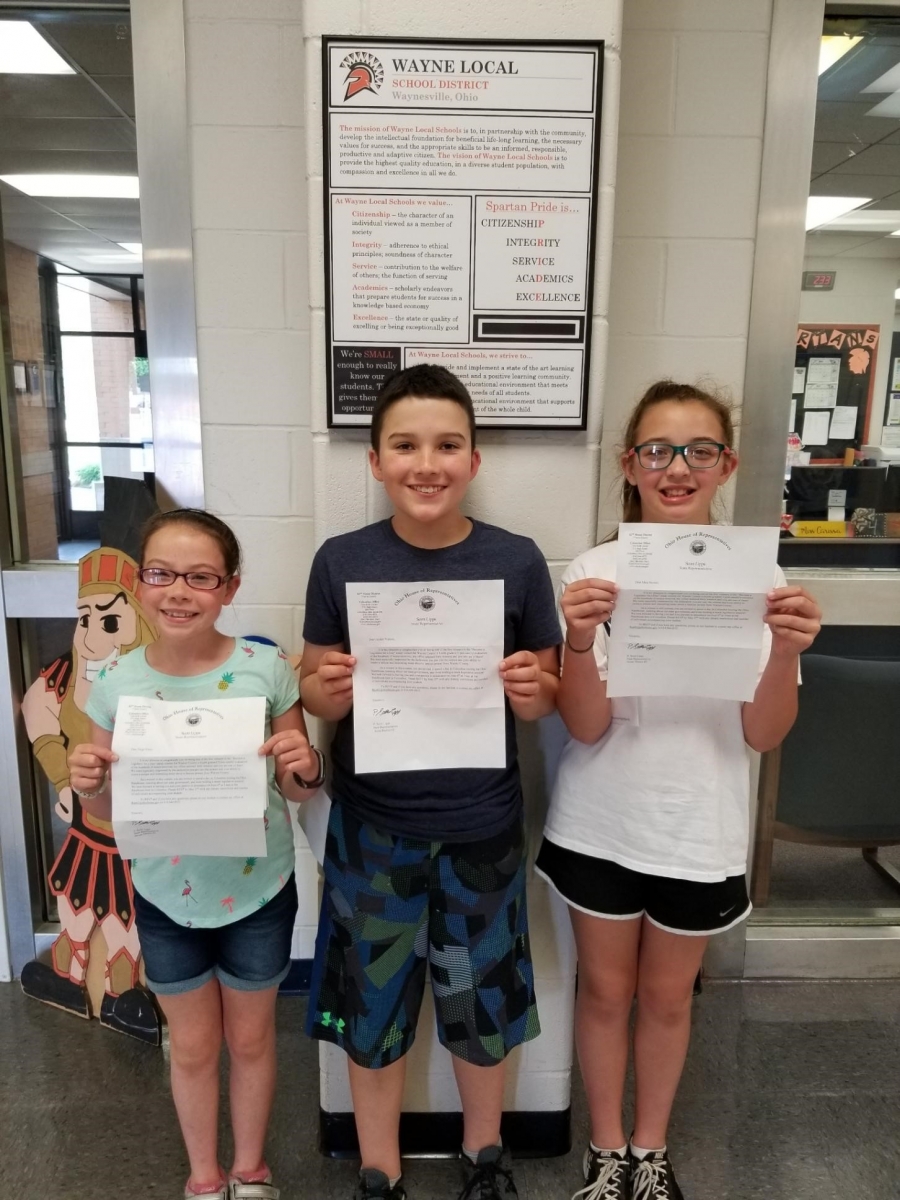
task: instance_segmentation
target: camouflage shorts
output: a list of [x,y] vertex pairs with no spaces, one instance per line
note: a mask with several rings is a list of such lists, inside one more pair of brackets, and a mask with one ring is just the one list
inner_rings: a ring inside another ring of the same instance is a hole
[[412,1045],[429,965],[440,1040],[452,1054],[470,1063],[487,1066],[500,1062],[514,1047],[539,1035],[527,922],[524,843],[521,820],[494,837],[471,843],[429,842],[382,833],[353,816],[343,805],[335,804],[331,812],[324,866],[325,877],[306,1029],[311,1036],[339,1044],[357,1064],[376,1069],[399,1059]]

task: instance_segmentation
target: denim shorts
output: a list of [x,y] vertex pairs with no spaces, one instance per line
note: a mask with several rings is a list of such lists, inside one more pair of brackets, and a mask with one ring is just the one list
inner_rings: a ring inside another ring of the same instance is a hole
[[298,901],[293,872],[279,893],[258,910],[239,920],[213,928],[187,928],[176,923],[158,908],[135,891],[135,917],[149,990],[162,995],[177,995],[197,989],[214,977],[224,986],[240,991],[260,991],[275,987],[286,977],[290,968],[290,954]]

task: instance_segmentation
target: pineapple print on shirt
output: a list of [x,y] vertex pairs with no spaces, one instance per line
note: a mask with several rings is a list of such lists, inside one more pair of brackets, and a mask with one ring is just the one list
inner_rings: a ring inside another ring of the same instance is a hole
[[[224,858],[173,854],[158,858],[143,858],[135,862],[135,886],[142,895],[183,928],[217,928],[248,915],[272,899],[288,879],[294,863],[293,834],[290,811],[267,774],[266,800],[260,824],[265,827],[266,849],[257,857],[255,847],[246,846],[242,855]],[[274,645],[250,644],[238,637],[232,657],[202,679],[161,675],[148,664],[142,651],[132,662],[127,655],[109,663],[95,695],[103,728],[112,728],[119,695],[125,694],[170,701],[197,702],[217,696],[224,702],[232,697],[265,697],[268,720],[287,711],[298,699],[297,679]]]

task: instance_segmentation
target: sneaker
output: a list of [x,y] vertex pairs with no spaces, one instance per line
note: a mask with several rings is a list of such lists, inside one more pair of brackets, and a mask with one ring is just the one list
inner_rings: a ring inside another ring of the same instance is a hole
[[266,1168],[261,1168],[259,1174],[265,1169],[265,1174],[263,1178],[250,1182],[245,1181],[240,1176],[234,1175],[229,1176],[229,1185],[228,1200],[279,1200],[280,1190],[273,1185],[271,1172]]
[[512,1175],[511,1155],[501,1146],[492,1146],[481,1150],[474,1164],[464,1152],[461,1156],[461,1160],[464,1177],[464,1185],[457,1200],[503,1200],[508,1197],[518,1198],[518,1194]]
[[573,1195],[572,1200],[630,1200],[631,1195],[630,1182],[631,1164],[628,1155],[621,1156],[613,1151],[596,1151],[590,1146],[584,1154],[583,1169],[586,1186]]
[[673,1169],[666,1150],[657,1150],[642,1160],[631,1159],[631,1200],[684,1200],[683,1194],[676,1180]]
[[406,1200],[406,1192],[399,1182],[392,1188],[388,1176],[380,1170],[365,1168],[359,1171],[359,1182],[354,1200]]
[[191,1180],[185,1185],[184,1196],[185,1200],[194,1200],[198,1197],[202,1197],[205,1200],[229,1200],[229,1188],[227,1182],[223,1174],[219,1189],[211,1192],[210,1191],[198,1192],[191,1187]]

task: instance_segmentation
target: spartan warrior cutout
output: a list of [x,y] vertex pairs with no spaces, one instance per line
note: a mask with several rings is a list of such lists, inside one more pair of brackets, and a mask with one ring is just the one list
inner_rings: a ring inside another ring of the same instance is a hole
[[[159,1017],[149,993],[140,986],[141,955],[133,913],[133,890],[129,866],[119,855],[110,824],[86,813],[69,785],[68,752],[77,744],[90,741],[90,720],[84,710],[94,679],[115,668],[118,657],[156,638],[141,606],[137,563],[122,551],[102,546],[79,561],[78,617],[71,651],[46,667],[25,694],[22,707],[24,721],[38,761],[57,792],[56,812],[70,827],[49,875],[50,889],[57,898],[61,931],[52,948],[52,966],[33,960],[22,971],[22,988],[28,995],[86,1018],[98,1014],[101,1024],[157,1045],[161,1042]],[[103,986],[90,989],[88,973],[91,957],[99,952],[104,956]]]

